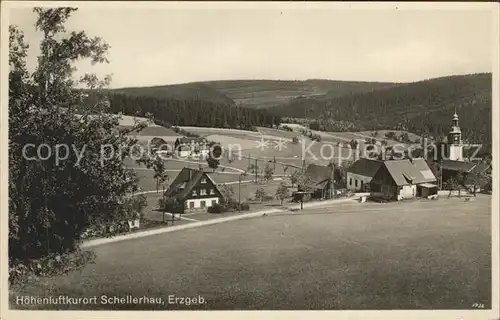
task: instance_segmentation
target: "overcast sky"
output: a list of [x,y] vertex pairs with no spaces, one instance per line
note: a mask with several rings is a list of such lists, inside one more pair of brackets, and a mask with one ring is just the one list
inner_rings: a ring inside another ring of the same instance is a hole
[[[79,73],[96,72],[100,75],[113,73],[113,87],[159,85],[210,80],[239,79],[267,79],[300,80],[314,78],[343,80],[408,82],[449,75],[492,71],[492,11],[478,10],[380,10],[316,9],[303,5],[304,11],[284,5],[267,7],[263,4],[253,9],[207,8],[203,9],[175,8],[115,8],[81,8],[73,14],[67,25],[69,30],[85,30],[90,35],[103,37],[111,46],[109,53],[110,65],[95,67],[85,63],[78,63]],[[35,14],[29,9],[11,9],[9,23],[19,25],[26,34],[26,39],[32,46],[30,50],[30,68],[35,64],[40,35],[34,31]]]

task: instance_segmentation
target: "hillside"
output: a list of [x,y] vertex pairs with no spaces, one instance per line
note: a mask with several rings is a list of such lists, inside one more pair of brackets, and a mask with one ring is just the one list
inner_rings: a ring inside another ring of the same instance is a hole
[[129,95],[184,100],[192,100],[197,99],[218,104],[238,105],[243,107],[262,108],[285,104],[296,97],[314,97],[319,100],[338,97],[348,94],[367,92],[397,85],[390,83],[338,81],[316,79],[301,81],[259,80],[239,80],[196,82],[183,84],[148,87],[140,87],[113,89],[114,93],[121,93]]
[[134,87],[114,89],[110,90],[114,93],[130,95],[134,96],[149,97],[164,99],[187,100],[199,100],[217,104],[234,105],[234,101],[226,96],[226,95],[216,90],[209,85],[202,83],[189,83],[185,84],[146,87]]
[[336,122],[343,123],[347,122],[351,125],[350,130],[401,129],[417,133],[428,132],[435,135],[446,134],[449,128],[452,115],[456,107],[459,114],[464,135],[472,141],[486,141],[491,142],[491,125],[492,81],[491,74],[475,74],[471,75],[454,76],[432,79],[385,88],[371,92],[360,93],[333,98],[319,99],[312,97],[296,99],[285,105],[279,106],[271,109],[274,114],[284,117],[291,117],[320,119],[323,124],[332,123],[331,131],[346,131],[342,128],[334,127]]

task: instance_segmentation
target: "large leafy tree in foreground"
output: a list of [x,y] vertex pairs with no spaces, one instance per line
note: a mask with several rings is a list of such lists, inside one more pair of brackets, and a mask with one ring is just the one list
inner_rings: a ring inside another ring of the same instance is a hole
[[[88,74],[76,80],[74,76],[74,64],[77,60],[88,59],[93,63],[107,62],[106,55],[108,46],[102,39],[89,37],[84,31],[68,33],[63,26],[76,9],[70,8],[34,8],[37,14],[36,29],[41,32],[40,53],[35,71],[31,73],[26,69],[27,47],[22,33],[16,26],[10,26],[9,69],[9,257],[12,262],[24,262],[49,256],[55,253],[60,254],[71,252],[77,248],[81,235],[89,228],[126,220],[136,213],[130,201],[132,193],[137,189],[137,180],[134,174],[125,167],[122,159],[129,155],[130,146],[137,142],[128,136],[126,131],[118,129],[118,116],[107,113],[108,104],[102,92],[109,82],[109,77],[101,81],[94,75]],[[84,85],[100,98],[91,105],[84,105],[85,93],[74,88]],[[144,125],[138,124],[132,130],[140,130]],[[101,150],[107,151],[105,159],[101,156]],[[55,158],[58,149],[60,161]],[[111,157],[113,151],[117,156]]]

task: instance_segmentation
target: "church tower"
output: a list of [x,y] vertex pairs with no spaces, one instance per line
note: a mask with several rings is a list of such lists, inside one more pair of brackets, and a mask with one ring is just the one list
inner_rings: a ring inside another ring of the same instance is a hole
[[463,156],[463,148],[461,131],[459,125],[459,119],[456,110],[452,122],[452,126],[448,136],[449,156],[449,160],[458,161],[464,161]]

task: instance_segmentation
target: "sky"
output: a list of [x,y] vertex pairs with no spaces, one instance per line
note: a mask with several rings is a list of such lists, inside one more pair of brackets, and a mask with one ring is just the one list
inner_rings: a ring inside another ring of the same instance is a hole
[[[376,10],[329,7],[319,8],[305,5],[291,7],[284,4],[268,6],[264,3],[245,8],[206,6],[162,7],[157,5],[148,9],[146,5],[131,7],[81,7],[68,21],[67,30],[85,30],[89,35],[102,37],[111,47],[108,55],[110,64],[93,66],[85,62],[77,62],[78,75],[93,71],[101,76],[113,74],[111,87],[150,86],[214,80],[262,79],[287,80],[322,79],[356,81],[409,82],[450,75],[484,72],[492,72],[492,28],[493,18],[491,10],[423,10],[391,8]],[[28,8],[16,8],[9,11],[9,23],[18,25],[24,32],[30,46],[28,67],[34,68],[39,51],[38,44],[41,35],[34,30],[35,14]]]

